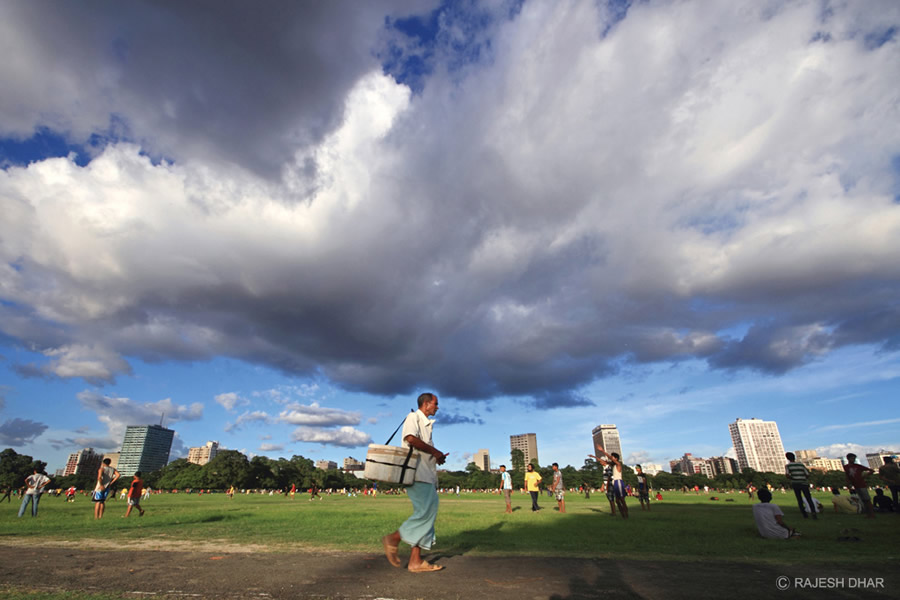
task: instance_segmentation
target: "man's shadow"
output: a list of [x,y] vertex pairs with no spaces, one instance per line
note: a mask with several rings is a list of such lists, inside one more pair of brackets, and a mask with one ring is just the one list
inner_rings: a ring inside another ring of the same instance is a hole
[[449,549],[430,554],[429,560],[447,558],[464,555],[478,546],[480,539],[485,538],[489,539],[498,535],[502,524],[498,522],[491,526],[483,529],[475,529],[463,531],[449,538],[448,542]]

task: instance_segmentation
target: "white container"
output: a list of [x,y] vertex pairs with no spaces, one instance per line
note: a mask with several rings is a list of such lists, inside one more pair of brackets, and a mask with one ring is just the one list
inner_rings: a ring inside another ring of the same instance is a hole
[[394,446],[370,444],[367,453],[364,473],[365,479],[405,485],[412,485],[415,480],[415,474],[419,456],[415,450]]

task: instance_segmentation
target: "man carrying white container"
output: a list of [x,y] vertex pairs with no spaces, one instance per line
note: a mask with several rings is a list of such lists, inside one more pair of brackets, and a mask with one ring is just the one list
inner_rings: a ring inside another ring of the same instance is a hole
[[407,494],[412,501],[414,512],[396,531],[382,538],[386,556],[393,566],[400,567],[402,563],[398,556],[398,545],[401,540],[412,547],[407,570],[416,573],[439,571],[444,566],[434,565],[421,558],[421,549],[430,550],[435,536],[434,525],[438,510],[439,501],[437,491],[437,465],[444,463],[447,455],[436,449],[432,444],[432,428],[434,421],[428,418],[434,415],[438,409],[438,397],[432,393],[423,393],[418,398],[418,410],[409,414],[404,422],[402,429],[402,448],[415,448],[418,458],[414,484],[407,488]]

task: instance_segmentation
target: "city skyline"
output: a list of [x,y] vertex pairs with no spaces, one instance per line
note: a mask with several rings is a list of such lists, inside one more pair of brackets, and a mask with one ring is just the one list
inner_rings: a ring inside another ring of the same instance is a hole
[[659,3],[622,1],[279,3],[253,10],[227,2],[210,15],[186,3],[126,3],[112,11],[99,4],[0,3],[0,27],[15,44],[15,59],[0,64],[0,322],[0,445],[62,467],[74,450],[116,451],[128,426],[163,422],[174,431],[173,458],[210,439],[244,454],[333,460],[387,440],[423,391],[441,397],[433,437],[453,470],[462,470],[480,447],[505,462],[509,436],[532,431],[540,440],[540,461],[581,466],[594,425],[616,423],[626,463],[666,464],[684,455],[723,457],[733,445],[725,424],[750,416],[777,422],[784,444],[832,457],[900,447],[900,419],[888,411],[900,391],[900,130],[897,126],[900,2],[784,2]]

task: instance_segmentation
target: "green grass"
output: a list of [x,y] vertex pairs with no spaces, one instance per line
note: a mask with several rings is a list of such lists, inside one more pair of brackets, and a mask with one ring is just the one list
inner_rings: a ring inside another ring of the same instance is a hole
[[[532,514],[528,495],[514,494],[514,514],[504,514],[501,496],[486,494],[443,495],[436,527],[438,544],[433,551],[448,555],[462,554],[493,556],[568,556],[657,560],[725,560],[767,563],[881,562],[899,555],[894,541],[900,531],[900,516],[886,515],[870,520],[858,515],[840,515],[827,511],[818,521],[802,519],[792,495],[775,494],[774,502],[782,507],[788,524],[803,531],[803,538],[787,541],[763,540],[757,536],[747,495],[720,494],[722,501],[712,502],[707,496],[669,492],[664,501],[653,503],[651,512],[642,512],[636,501],[629,499],[630,519],[612,518],[605,495],[595,493],[589,501],[574,493],[567,496],[567,515],[557,514],[554,500],[542,495],[540,503],[544,510]],[[122,519],[126,506],[124,501],[108,501],[105,519],[94,521],[91,502],[82,496],[72,505],[59,498],[42,497],[39,517],[16,518],[17,504],[0,507],[0,543],[23,543],[47,541],[76,541],[87,547],[108,541],[139,542],[142,549],[171,549],[170,542],[185,542],[260,546],[262,550],[279,552],[308,548],[370,552],[381,552],[380,537],[396,528],[412,511],[406,496],[353,497],[327,496],[321,501],[308,501],[304,494],[292,501],[281,496],[239,495],[230,500],[221,494],[199,496],[181,494],[154,496],[144,503],[147,516]],[[845,528],[856,528],[862,543],[836,541]],[[819,499],[830,509],[828,494],[820,494]]]

